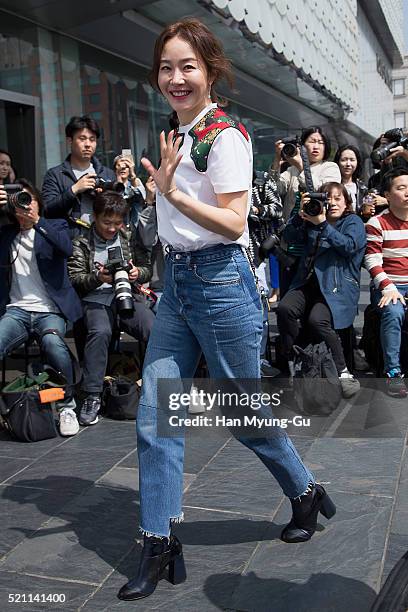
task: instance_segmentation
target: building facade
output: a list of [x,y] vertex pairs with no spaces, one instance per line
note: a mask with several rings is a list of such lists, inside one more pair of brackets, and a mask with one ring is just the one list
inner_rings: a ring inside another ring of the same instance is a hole
[[162,96],[149,86],[147,77],[155,38],[165,24],[187,15],[193,15],[204,21],[221,40],[233,63],[236,81],[234,90],[223,88],[221,92],[228,101],[229,112],[244,122],[252,137],[257,168],[267,168],[273,157],[275,140],[298,132],[305,126],[320,125],[328,131],[335,145],[347,142],[357,144],[368,152],[374,137],[393,123],[392,69],[402,62],[402,0],[172,0],[90,0],[86,2],[54,0],[44,3],[33,3],[28,0],[0,0],[0,147],[10,150],[17,171],[41,182],[45,169],[61,162],[68,153],[63,128],[73,114],[90,114],[101,124],[102,134],[97,153],[103,163],[111,166],[114,156],[124,148],[131,148],[137,161],[143,154],[158,162],[158,132],[167,128],[169,109]]
[[392,75],[393,79],[392,83],[393,87],[394,103],[394,127],[401,128],[405,130],[408,128],[407,121],[408,123],[408,57],[407,54],[404,58],[404,64],[399,68],[394,70]]

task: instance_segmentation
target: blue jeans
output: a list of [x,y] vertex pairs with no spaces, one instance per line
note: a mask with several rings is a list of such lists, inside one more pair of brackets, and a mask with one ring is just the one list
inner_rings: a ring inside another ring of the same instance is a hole
[[[384,364],[384,371],[388,372],[395,368],[400,369],[400,358],[401,332],[405,316],[405,308],[399,300],[396,304],[390,304],[379,309],[378,304],[382,296],[381,290],[377,289],[371,289],[371,304],[376,306],[381,315],[380,339],[383,352]],[[397,285],[396,287],[403,296],[408,289],[408,287]]]
[[65,319],[60,315],[52,313],[30,312],[17,307],[10,307],[0,319],[0,360],[32,336],[39,341],[40,349],[46,363],[58,371],[62,372],[70,385],[73,381],[73,376],[71,358],[64,341],[58,336],[54,334],[41,335],[47,330],[56,329],[63,336],[65,335],[66,327]]
[[[193,378],[202,350],[206,359],[211,378],[233,378],[260,379],[260,346],[262,330],[262,307],[248,261],[240,247],[233,245],[219,245],[207,249],[187,253],[171,251],[166,260],[165,287],[149,342],[144,364],[142,393],[137,418],[138,449],[140,480],[141,528],[143,532],[163,536],[169,536],[171,520],[178,521],[183,517],[182,508],[184,437],[157,437],[157,379]],[[304,493],[313,476],[304,465],[292,443],[283,430],[275,428],[275,435],[267,438],[239,438],[243,444],[254,451],[277,480],[287,496],[296,497]]]

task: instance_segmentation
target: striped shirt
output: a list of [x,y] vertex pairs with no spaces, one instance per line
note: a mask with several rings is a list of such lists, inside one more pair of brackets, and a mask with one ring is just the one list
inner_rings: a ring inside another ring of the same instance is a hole
[[396,289],[395,285],[408,285],[408,221],[401,221],[387,208],[383,213],[371,218],[366,224],[367,244],[365,259],[365,265],[370,274],[376,288],[390,290]]

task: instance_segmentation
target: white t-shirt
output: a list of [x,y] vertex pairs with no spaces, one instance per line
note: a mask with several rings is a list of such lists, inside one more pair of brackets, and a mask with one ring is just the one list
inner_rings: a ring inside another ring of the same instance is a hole
[[[93,222],[94,218],[93,211],[93,199],[89,193],[85,191],[81,195],[80,219],[85,222],[89,224]],[[83,170],[72,168],[73,173],[78,181],[83,176],[87,174],[97,174],[91,162],[87,169]]]
[[[206,113],[218,105],[212,104],[204,109],[190,124],[180,127],[178,132],[184,134],[184,141],[179,151],[184,155],[175,173],[175,181],[179,190],[197,200],[209,205],[218,206],[216,194],[248,191],[247,216],[251,205],[252,173],[253,158],[252,153],[252,145],[237,128],[231,127],[224,129],[216,138],[208,156],[206,172],[198,172],[190,155],[193,140],[188,133]],[[204,228],[187,217],[170,204],[164,196],[157,194],[156,203],[159,236],[163,245],[169,245],[178,250],[188,251],[206,248],[216,244],[237,244],[248,247],[248,226],[246,222],[244,233],[238,240],[234,241]]]
[[353,210],[354,212],[356,211],[357,203],[357,184],[353,182],[344,185],[345,187],[352,199]]
[[28,230],[20,231],[11,246],[12,277],[10,291],[10,301],[7,307],[18,307],[26,311],[59,313],[59,309],[49,296],[39,272],[34,247],[35,228]]

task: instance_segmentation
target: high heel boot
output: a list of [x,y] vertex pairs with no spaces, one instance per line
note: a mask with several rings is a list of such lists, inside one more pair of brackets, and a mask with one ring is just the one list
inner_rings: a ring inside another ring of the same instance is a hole
[[172,534],[169,538],[160,538],[152,536],[144,536],[144,545],[142,551],[139,568],[138,575],[122,587],[117,595],[119,599],[126,600],[135,600],[147,597],[153,593],[160,579],[165,577],[174,585],[184,582],[186,579],[186,574],[181,542]]
[[305,494],[297,498],[291,500],[292,510],[293,514],[290,522],[283,530],[281,534],[281,538],[284,542],[291,543],[296,543],[308,541],[313,535],[316,529],[319,511],[328,519],[332,518],[336,512],[336,507],[321,484],[312,484],[309,491]]

